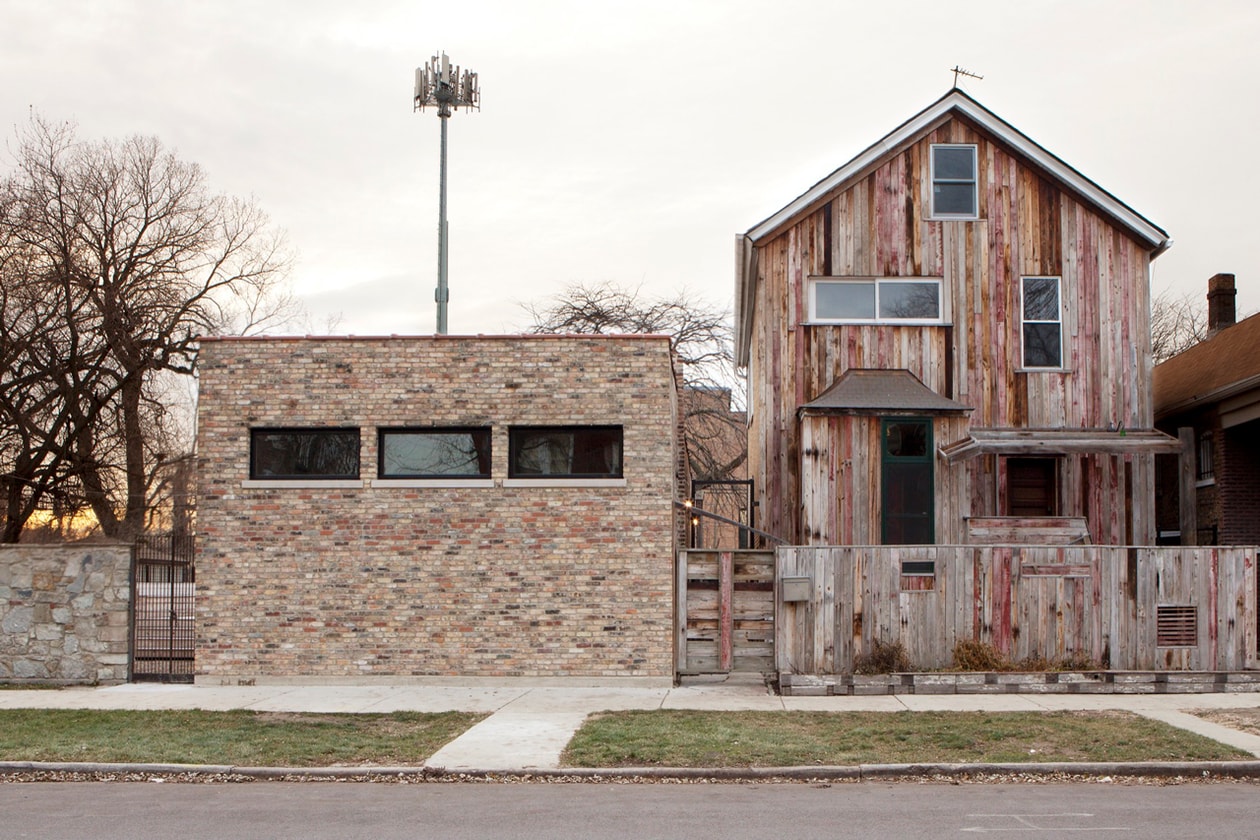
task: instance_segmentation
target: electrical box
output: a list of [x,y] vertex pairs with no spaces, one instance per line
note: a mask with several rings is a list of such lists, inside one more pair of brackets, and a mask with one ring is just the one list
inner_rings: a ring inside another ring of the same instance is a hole
[[813,584],[811,577],[784,577],[780,579],[780,587],[781,599],[785,602],[798,602],[810,600]]

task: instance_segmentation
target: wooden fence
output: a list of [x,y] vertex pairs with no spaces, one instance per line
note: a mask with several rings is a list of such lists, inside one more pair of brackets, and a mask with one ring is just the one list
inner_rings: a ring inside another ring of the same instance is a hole
[[874,641],[903,644],[915,668],[949,668],[957,641],[986,641],[1015,661],[1036,657],[1062,659],[1079,652],[1112,670],[1239,670],[1260,668],[1257,651],[1257,547],[972,546],[780,547],[775,555],[780,593],[775,602],[775,666],[781,674],[851,674],[855,657],[870,650]]

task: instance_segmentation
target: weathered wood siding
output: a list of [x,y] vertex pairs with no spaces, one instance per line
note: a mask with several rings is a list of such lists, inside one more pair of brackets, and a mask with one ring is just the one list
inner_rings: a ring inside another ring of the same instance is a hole
[[[813,414],[802,417],[800,423],[801,480],[800,505],[801,526],[800,543],[810,545],[873,545],[881,542],[881,483],[880,417]],[[936,490],[934,526],[937,542],[956,543],[965,541],[965,517],[969,516],[972,504],[964,470],[950,470],[939,461],[933,465]],[[966,419],[959,417],[935,417],[933,421],[933,437],[937,442],[955,440],[965,433]]]
[[[825,491],[812,487],[803,499],[803,447],[821,452],[819,439],[805,447],[796,411],[850,368],[907,368],[933,390],[974,408],[968,419],[976,427],[1151,428],[1148,251],[1095,210],[967,122],[955,117],[945,120],[758,246],[749,378],[750,464],[758,486],[762,527],[794,543],[845,543],[869,526],[870,510],[852,507],[853,522],[799,514]],[[1087,517],[1096,544],[1154,543],[1153,456],[1066,457],[1059,478],[1059,515]],[[808,279],[813,276],[941,276],[943,326],[808,325]],[[1021,371],[1020,277],[1032,275],[1061,276],[1064,370]],[[933,143],[975,143],[978,149],[979,221],[930,220],[930,148]],[[981,457],[951,467],[961,480],[937,470],[938,498],[961,488],[950,515],[995,514],[1006,485],[999,458]],[[857,499],[878,499],[878,484],[840,487]],[[858,445],[865,430],[860,424],[842,434],[841,446]],[[938,527],[938,542],[962,526]],[[835,465],[851,456],[825,454]]]
[[[1033,657],[1062,658],[1078,651],[1116,670],[1239,670],[1260,668],[1257,652],[1257,547],[1169,548],[1098,546],[975,546],[941,545],[924,547],[851,546],[841,547],[782,547],[776,553],[778,577],[810,577],[815,588],[811,601],[776,603],[776,668],[781,672],[807,674],[850,674],[855,658],[875,641],[903,644],[916,668],[949,667],[956,642],[971,639],[987,641],[1016,661]],[[1193,608],[1193,644],[1161,645],[1156,627],[1161,608]],[[933,561],[936,572],[930,576],[902,576],[902,561]]]
[[688,674],[740,671],[763,672],[773,668],[774,554],[770,551],[737,551],[690,550],[679,553],[677,589],[679,600],[677,628],[677,673]]

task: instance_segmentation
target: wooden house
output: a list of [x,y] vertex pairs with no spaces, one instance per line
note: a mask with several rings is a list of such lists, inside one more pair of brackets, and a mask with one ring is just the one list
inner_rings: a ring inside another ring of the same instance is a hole
[[748,374],[750,473],[756,484],[759,527],[794,545],[954,544],[1006,541],[1146,545],[1155,543],[1154,455],[1178,450],[1177,440],[1152,429],[1149,266],[1171,243],[1163,230],[957,88],[921,111],[737,239],[736,351]]

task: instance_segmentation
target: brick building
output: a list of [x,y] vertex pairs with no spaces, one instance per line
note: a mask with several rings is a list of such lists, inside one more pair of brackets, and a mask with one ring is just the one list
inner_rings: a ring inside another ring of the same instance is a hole
[[1216,274],[1208,281],[1208,338],[1157,366],[1153,372],[1155,426],[1173,435],[1181,428],[1193,429],[1195,457],[1194,479],[1196,534],[1184,535],[1178,526],[1179,488],[1176,458],[1162,457],[1157,475],[1157,509],[1161,539],[1166,542],[1232,545],[1260,543],[1260,314],[1236,323],[1234,274]]
[[666,336],[595,336],[222,339],[204,340],[200,356],[197,681],[215,683],[254,679],[401,677],[625,677],[669,681],[673,675],[673,563],[681,456],[677,427],[677,381]]

